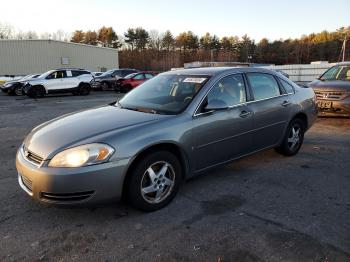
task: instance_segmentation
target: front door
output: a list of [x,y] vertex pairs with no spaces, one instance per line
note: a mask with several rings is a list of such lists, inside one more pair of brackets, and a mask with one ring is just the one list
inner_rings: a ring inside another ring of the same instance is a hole
[[[253,126],[252,113],[249,107],[246,103],[247,99],[246,94],[246,89],[243,78],[241,74],[234,74],[223,78],[214,85],[198,109],[193,119],[193,127],[194,144],[193,148],[195,156],[195,170],[199,171],[209,167],[213,166],[249,153],[252,149],[252,139],[251,130]],[[205,108],[214,101],[227,105],[227,109],[217,110],[208,112]]]
[[64,79],[66,78],[66,71],[62,70],[63,71],[56,71],[51,74],[47,77],[48,80],[45,85],[48,91],[50,92],[54,92],[58,90],[64,89],[65,87]]

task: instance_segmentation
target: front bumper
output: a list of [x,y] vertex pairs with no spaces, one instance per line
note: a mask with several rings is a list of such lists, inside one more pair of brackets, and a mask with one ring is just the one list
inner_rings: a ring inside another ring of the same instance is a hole
[[19,148],[16,158],[16,166],[18,173],[18,178],[19,184],[24,191],[34,199],[43,203],[59,205],[74,205],[106,202],[120,199],[122,194],[124,179],[126,172],[128,161],[127,159],[118,161],[78,168],[52,168],[47,166],[47,161],[43,161],[43,164],[39,165],[29,161],[24,155],[23,150]]
[[4,86],[0,86],[0,90],[1,88],[2,92],[7,93],[11,92],[13,87],[13,86],[6,87]]
[[338,117],[336,116],[343,117],[350,117],[350,97],[345,98],[347,99],[339,100],[318,100],[318,102],[325,102],[323,101],[331,102],[332,104],[330,108],[318,108],[318,116],[333,116]]
[[94,89],[101,89],[102,87],[101,82],[99,82],[93,81],[91,84],[91,88]]

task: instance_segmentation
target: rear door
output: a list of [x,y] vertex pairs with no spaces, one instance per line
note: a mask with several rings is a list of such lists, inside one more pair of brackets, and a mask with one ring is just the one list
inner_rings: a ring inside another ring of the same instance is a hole
[[62,88],[64,89],[68,89],[73,88],[78,86],[78,76],[80,75],[79,71],[73,70],[67,70],[66,73],[66,77],[63,81],[63,84]]
[[290,99],[284,90],[279,84],[275,77],[271,74],[265,73],[246,73],[247,80],[254,100],[250,102],[250,108],[253,113],[253,146],[255,150],[258,150],[276,145],[283,136],[289,120],[290,118],[290,107],[291,103]]

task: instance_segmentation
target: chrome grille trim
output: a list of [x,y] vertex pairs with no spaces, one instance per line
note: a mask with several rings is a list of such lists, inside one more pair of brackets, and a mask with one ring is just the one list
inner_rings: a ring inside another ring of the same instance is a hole
[[85,200],[91,197],[94,193],[94,191],[87,191],[85,192],[65,193],[53,193],[41,192],[40,195],[41,199],[48,202],[58,202],[62,203],[67,202],[77,202]]
[[18,182],[20,186],[25,192],[31,196],[33,196],[33,194],[32,190],[31,190],[28,188],[27,187],[23,182],[22,175],[18,173]]
[[316,97],[319,100],[341,100],[345,98],[345,97],[349,95],[347,92],[333,91],[315,91]]
[[23,184],[27,187],[26,188],[32,192],[32,181],[26,177],[22,175],[21,177],[22,179]]
[[42,164],[43,160],[43,158],[24,147],[22,147],[22,153],[25,159],[33,164],[37,166],[40,166]]

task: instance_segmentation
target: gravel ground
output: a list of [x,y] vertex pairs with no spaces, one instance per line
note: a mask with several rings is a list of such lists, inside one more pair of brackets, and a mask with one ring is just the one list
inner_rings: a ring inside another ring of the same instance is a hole
[[31,200],[18,186],[14,160],[17,148],[30,130],[40,123],[66,113],[114,101],[119,96],[111,92],[98,92],[85,97],[62,96],[50,97],[37,100],[0,95],[0,261],[198,261],[350,261],[350,119],[319,119],[305,137],[305,142],[298,156],[288,158],[280,156],[272,150],[266,151],[213,170],[184,184],[173,202],[162,210],[151,213],[142,213],[123,203],[117,203],[91,208],[60,208],[41,205]]

